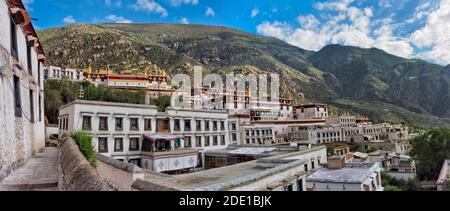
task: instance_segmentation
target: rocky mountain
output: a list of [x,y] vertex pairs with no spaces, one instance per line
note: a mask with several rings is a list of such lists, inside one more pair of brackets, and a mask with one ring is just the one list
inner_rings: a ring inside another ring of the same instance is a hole
[[[307,51],[273,38],[258,36],[230,28],[198,25],[156,24],[112,24],[82,25],[79,24],[39,31],[39,35],[48,58],[48,65],[82,68],[89,66],[99,69],[108,67],[117,71],[127,69],[141,72],[148,67],[164,69],[170,74],[191,72],[194,65],[202,65],[207,72],[226,73],[231,71],[265,73],[278,73],[281,77],[281,91],[283,96],[292,98],[299,102],[313,102],[318,101],[332,104],[342,111],[348,111],[368,115],[379,121],[406,122],[421,126],[449,126],[450,108],[450,67],[444,67],[419,60],[410,60],[394,56],[378,49],[365,49],[336,45],[330,45],[317,52]],[[380,104],[389,109],[383,111],[379,109]]]

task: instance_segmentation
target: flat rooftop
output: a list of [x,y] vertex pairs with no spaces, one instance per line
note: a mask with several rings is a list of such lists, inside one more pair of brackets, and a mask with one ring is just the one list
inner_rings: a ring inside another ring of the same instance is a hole
[[256,180],[271,176],[276,173],[281,172],[302,165],[307,162],[306,160],[292,159],[288,158],[324,149],[326,147],[321,146],[314,148],[270,157],[257,160],[224,167],[197,172],[189,174],[172,176],[148,171],[145,171],[145,175],[144,182],[141,181],[134,184],[138,184],[136,188],[141,190],[150,191],[157,189],[168,189],[194,191],[224,191],[250,183]]
[[335,169],[323,168],[318,170],[313,174],[307,177],[307,182],[334,183],[362,183],[373,173],[379,168],[377,164],[374,163],[372,164],[364,166],[345,167],[341,169]]
[[244,156],[267,157],[273,156],[299,151],[299,147],[283,146],[247,146],[231,145],[233,146],[228,146],[226,149],[210,151],[205,152],[206,157],[207,156],[230,156],[237,155]]

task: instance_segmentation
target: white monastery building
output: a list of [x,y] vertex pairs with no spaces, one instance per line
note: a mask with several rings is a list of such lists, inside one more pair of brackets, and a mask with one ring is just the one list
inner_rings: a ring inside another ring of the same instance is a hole
[[43,76],[42,66],[45,61],[44,53],[37,36],[35,29],[30,21],[30,17],[21,0],[0,0],[0,23],[1,27],[0,38],[0,180],[25,162],[35,154],[45,147],[44,109]]

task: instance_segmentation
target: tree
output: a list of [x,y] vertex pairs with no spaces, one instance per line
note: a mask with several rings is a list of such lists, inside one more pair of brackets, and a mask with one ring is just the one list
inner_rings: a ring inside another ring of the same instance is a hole
[[97,101],[114,102],[138,104],[144,104],[146,92],[145,90],[133,90],[117,89],[106,86],[96,86],[87,81],[79,82],[74,82],[63,79],[64,80],[46,80],[44,85],[45,95],[45,114],[50,124],[58,124],[58,111],[60,107],[73,101],[78,98],[78,92],[81,86],[84,88],[84,99],[87,100]]
[[442,162],[450,157],[450,129],[438,128],[440,129],[433,129],[416,138],[411,142],[412,148],[411,153],[412,157],[416,160],[417,170],[418,177],[422,180],[436,180],[439,174],[441,168]]
[[401,191],[398,187],[389,185],[385,185],[387,186],[384,186],[384,191],[392,192],[396,192]]
[[170,106],[171,104],[171,96],[160,96],[160,97],[155,99],[151,99],[151,104],[157,106],[159,112],[164,112],[166,108]]

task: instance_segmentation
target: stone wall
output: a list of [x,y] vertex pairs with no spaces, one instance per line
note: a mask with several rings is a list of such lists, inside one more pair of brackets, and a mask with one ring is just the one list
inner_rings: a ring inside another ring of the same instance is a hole
[[59,182],[59,186],[60,190],[67,191],[110,191],[115,190],[110,186],[100,177],[95,168],[93,168],[81,153],[78,147],[73,139],[66,136],[61,139],[60,144],[59,156],[60,168],[59,176],[60,176]]
[[114,159],[97,153],[95,156],[97,160],[97,170],[98,174],[102,177],[118,190],[121,191],[131,191],[132,189],[131,187],[133,182],[138,179],[144,179],[144,171],[135,165],[119,161]]

